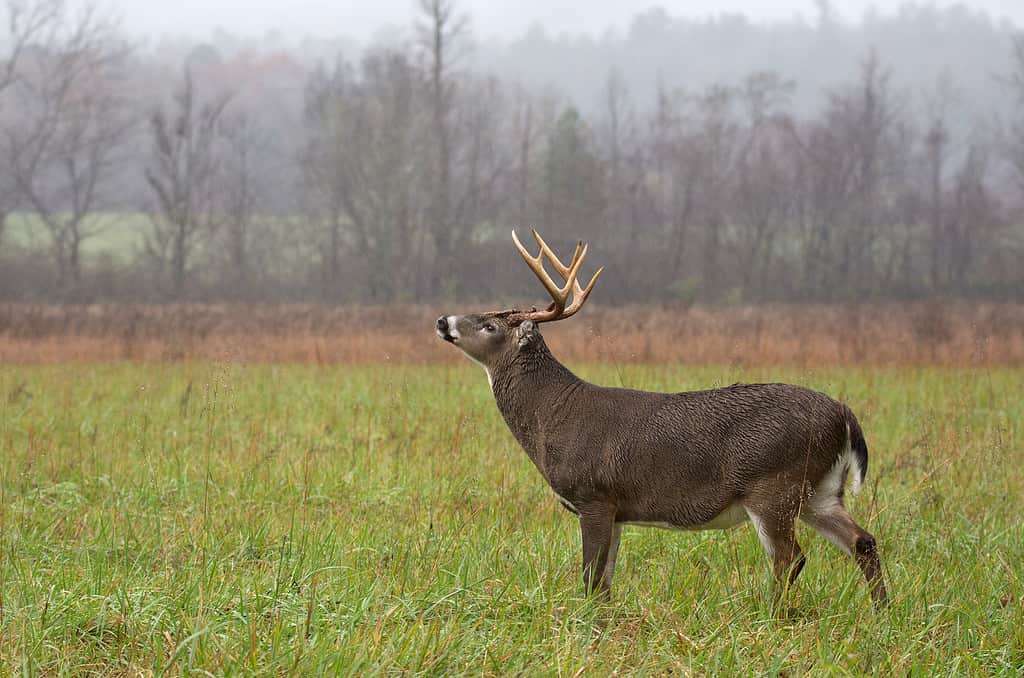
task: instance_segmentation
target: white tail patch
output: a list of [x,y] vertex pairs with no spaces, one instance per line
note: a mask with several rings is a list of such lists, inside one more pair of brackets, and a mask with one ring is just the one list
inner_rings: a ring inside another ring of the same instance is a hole
[[859,460],[852,447],[849,424],[847,422],[846,427],[847,434],[844,447],[837,460],[816,489],[812,502],[822,504],[818,509],[824,509],[840,496],[843,490],[844,477],[846,478],[851,493],[855,494],[860,490],[862,471]]
[[861,488],[863,473],[858,456],[855,453],[852,447],[849,422],[846,425],[846,444],[840,460],[842,463],[845,459],[845,466],[849,471],[849,486],[852,494],[858,493]]
[[852,448],[849,432],[849,424],[847,424],[847,437],[845,445],[834,464],[824,476],[809,498],[807,508],[812,515],[829,515],[841,504],[844,482],[847,482],[851,493],[857,493],[861,486],[861,468],[857,456]]

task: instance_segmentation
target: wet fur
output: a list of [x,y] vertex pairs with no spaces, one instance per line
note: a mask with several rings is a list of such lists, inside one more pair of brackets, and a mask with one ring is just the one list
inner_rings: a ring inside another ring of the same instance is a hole
[[732,527],[746,516],[752,517],[782,591],[796,577],[804,562],[793,528],[799,516],[860,562],[877,602],[886,597],[874,538],[851,520],[842,502],[849,473],[859,487],[867,468],[867,448],[858,422],[849,407],[819,392],[787,384],[739,384],[724,388],[696,392],[657,393],[598,386],[579,379],[553,357],[538,330],[529,323],[523,329],[501,325],[501,337],[477,337],[483,316],[462,316],[458,321],[459,347],[487,368],[497,405],[511,432],[564,505],[580,517],[584,546],[584,577],[588,587],[609,591],[621,524],[640,524],[683,529]]

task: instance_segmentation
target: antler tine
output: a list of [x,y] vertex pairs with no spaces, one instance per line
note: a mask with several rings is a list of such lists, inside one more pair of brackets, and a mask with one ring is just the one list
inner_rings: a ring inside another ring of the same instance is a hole
[[539,322],[550,321],[558,318],[564,309],[572,286],[568,282],[563,289],[556,285],[543,267],[543,250],[535,257],[531,255],[521,243],[513,229],[512,233],[514,244],[527,264],[539,279],[552,298],[552,303],[545,311],[522,313],[523,319],[529,319]]
[[605,268],[601,266],[595,273],[586,287],[587,288],[580,289],[578,282],[576,282],[574,291],[572,304],[565,308],[560,318],[567,318],[574,314],[582,307],[596,283],[598,278]]
[[586,257],[586,247],[580,239],[577,243],[576,248],[570,265],[566,266],[546,243],[535,228],[531,228],[532,232],[541,249],[542,253],[546,256],[561,276],[566,279],[572,266],[578,258]]
[[[577,258],[581,261],[585,258],[588,250],[588,244],[584,244],[582,240],[578,241],[573,257],[573,261],[570,267],[566,267],[541,237],[534,227],[533,234],[541,247],[542,252],[551,261],[552,265],[566,281],[572,265],[576,263]],[[585,288],[580,285],[578,280],[574,281],[573,290],[573,301],[561,317],[568,317],[578,311],[594,286],[598,277],[603,270],[602,266],[594,275]]]
[[[507,317],[515,321],[532,320],[536,322],[543,322],[565,318],[575,314],[587,299],[603,269],[599,269],[584,289],[578,281],[578,274],[589,247],[581,241],[578,242],[570,265],[566,266],[554,253],[534,228],[533,234],[541,250],[536,256],[532,256],[521,243],[513,229],[513,242],[523,258],[551,296],[553,301],[544,311],[514,312]],[[566,283],[560,287],[553,281],[544,268],[543,261],[546,256],[552,265]],[[570,293],[573,298],[572,304],[566,307]]]

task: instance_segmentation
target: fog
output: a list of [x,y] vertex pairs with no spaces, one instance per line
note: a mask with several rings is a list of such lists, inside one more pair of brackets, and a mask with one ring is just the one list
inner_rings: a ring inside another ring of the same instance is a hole
[[947,298],[1024,299],[1024,34],[1024,8],[995,0],[873,8],[865,2],[687,3],[659,8],[636,2],[496,3],[466,0],[384,0],[372,3],[198,1],[101,3],[90,13],[80,0],[9,0],[0,4],[9,33],[0,43],[0,301],[310,301],[352,303],[521,298],[533,289],[507,261],[509,228],[537,223],[558,248],[584,237],[602,254],[607,301],[682,303],[840,302]]
[[[280,31],[286,35],[326,37],[346,36],[367,41],[385,25],[404,26],[415,14],[415,0],[377,0],[370,2],[323,0],[300,0],[285,3],[271,0],[178,0],[170,3],[159,0],[121,0],[103,5],[113,8],[123,17],[127,31],[152,37],[185,34],[195,37],[208,37],[216,28],[244,35],[261,35],[270,31]],[[516,38],[536,23],[552,33],[601,35],[607,30],[625,30],[635,14],[661,4],[674,15],[694,18],[731,13],[741,14],[759,23],[801,18],[812,23],[820,13],[819,3],[808,0],[694,0],[658,3],[654,0],[589,0],[585,2],[549,2],[545,0],[469,0],[460,6],[472,16],[474,27],[483,37]],[[930,3],[942,8],[960,4],[972,9],[987,12],[997,21],[1003,19],[1024,25],[1024,4],[1016,0],[972,0],[965,2],[943,1]],[[855,22],[869,12],[890,12],[902,3],[861,0],[833,0],[831,6],[838,17]]]

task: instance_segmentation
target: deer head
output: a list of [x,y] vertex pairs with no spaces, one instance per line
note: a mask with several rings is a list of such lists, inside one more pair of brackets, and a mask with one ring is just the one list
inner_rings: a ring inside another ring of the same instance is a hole
[[[533,308],[528,311],[512,309],[475,314],[442,316],[436,321],[436,330],[439,337],[457,346],[469,357],[482,365],[490,372],[497,363],[529,347],[539,335],[536,328],[539,323],[551,322],[568,318],[578,312],[587,299],[603,269],[599,269],[584,288],[576,278],[589,248],[580,240],[569,265],[565,265],[554,253],[534,228],[532,233],[541,249],[535,257],[530,254],[512,231],[513,241],[520,254],[551,296],[552,301],[547,308],[540,310]],[[561,286],[555,283],[544,268],[545,256],[564,282]]]

